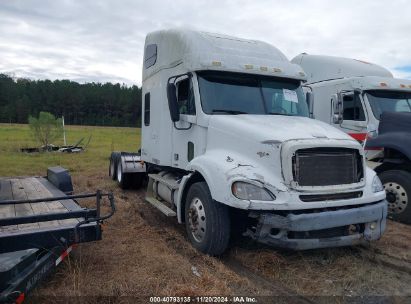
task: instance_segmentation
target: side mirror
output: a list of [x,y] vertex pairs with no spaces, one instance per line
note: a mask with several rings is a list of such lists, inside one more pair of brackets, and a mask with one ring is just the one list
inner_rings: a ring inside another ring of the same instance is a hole
[[176,122],[180,120],[180,116],[177,99],[176,91],[176,87],[174,83],[168,83],[167,86],[167,94],[168,102],[170,113],[171,120],[174,122]]
[[331,99],[333,110],[333,123],[336,124],[341,124],[343,121],[343,98],[341,93],[337,93],[332,95]]
[[314,118],[314,102],[313,93],[311,92],[307,92],[306,95],[306,100],[309,110],[309,116],[310,118]]

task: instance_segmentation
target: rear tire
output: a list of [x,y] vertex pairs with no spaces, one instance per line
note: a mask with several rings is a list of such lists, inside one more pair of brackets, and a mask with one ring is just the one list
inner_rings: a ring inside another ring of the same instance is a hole
[[411,173],[406,171],[400,170],[389,170],[383,172],[379,174],[381,181],[387,194],[387,199],[389,206],[389,214],[393,219],[404,223],[411,224]]
[[111,180],[116,180],[117,176],[117,163],[121,156],[122,155],[118,152],[112,152],[110,157],[109,170],[109,176],[113,179]]
[[188,237],[194,248],[206,254],[213,256],[221,255],[227,249],[230,238],[230,221],[229,210],[227,206],[217,202],[212,199],[208,186],[205,182],[199,182],[192,185],[188,192],[185,207],[185,224]]
[[121,157],[117,162],[116,176],[117,182],[118,184],[121,189],[127,189],[130,187],[132,180],[132,174],[127,174],[123,172]]

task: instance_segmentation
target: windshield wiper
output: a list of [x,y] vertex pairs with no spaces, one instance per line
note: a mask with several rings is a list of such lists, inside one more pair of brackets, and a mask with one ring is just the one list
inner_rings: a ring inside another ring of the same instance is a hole
[[246,112],[234,110],[220,109],[214,109],[213,108],[212,113],[224,113],[236,115],[239,114],[249,114]]
[[270,112],[267,114],[272,115],[276,115],[291,116],[296,116],[296,115],[285,113]]

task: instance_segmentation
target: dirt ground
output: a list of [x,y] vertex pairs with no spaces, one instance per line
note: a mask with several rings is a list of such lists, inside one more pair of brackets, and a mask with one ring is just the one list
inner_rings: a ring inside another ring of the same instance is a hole
[[[186,238],[184,226],[177,224],[175,218],[168,218],[143,201],[145,191],[122,191],[103,173],[92,178],[75,176],[73,181],[77,193],[91,191],[98,188],[114,191],[118,210],[114,216],[105,223],[102,241],[79,245],[69,259],[65,261],[55,274],[34,291],[31,298],[31,302],[47,302],[65,299],[80,299],[89,303],[106,302],[134,302],[149,303],[149,296],[231,296],[235,295],[248,296],[258,296],[270,303],[272,299],[263,296],[283,296],[285,301],[313,303],[318,302],[328,303],[329,296],[337,296],[338,302],[344,302],[365,297],[391,296],[395,303],[406,303],[411,295],[411,268],[396,269],[380,263],[362,254],[363,250],[380,254],[390,259],[400,260],[411,266],[411,227],[389,221],[387,231],[382,240],[374,243],[368,248],[343,248],[297,252],[282,251],[260,245],[242,238],[233,243],[227,253],[222,258],[214,258],[203,255],[192,248]],[[365,302],[375,303],[374,299]]]

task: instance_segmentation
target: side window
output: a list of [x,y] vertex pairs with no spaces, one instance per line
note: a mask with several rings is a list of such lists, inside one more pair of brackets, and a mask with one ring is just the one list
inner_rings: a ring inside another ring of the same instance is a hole
[[150,93],[146,93],[144,99],[144,124],[145,126],[149,126],[150,124]]
[[144,54],[144,68],[146,69],[152,66],[156,63],[157,55],[157,45],[155,44],[149,44],[148,46],[147,44]]
[[180,114],[194,115],[196,114],[194,97],[192,84],[191,79],[187,78],[177,83],[177,99],[179,107],[179,110]]
[[343,98],[343,119],[346,120],[361,121],[365,121],[365,116],[363,107],[360,99],[358,94],[351,94],[349,95],[344,95]]

